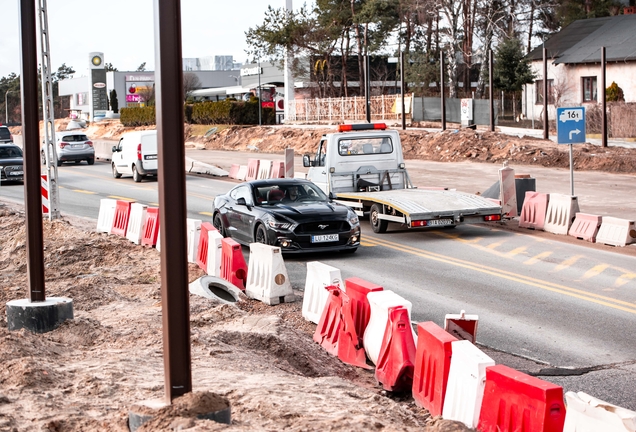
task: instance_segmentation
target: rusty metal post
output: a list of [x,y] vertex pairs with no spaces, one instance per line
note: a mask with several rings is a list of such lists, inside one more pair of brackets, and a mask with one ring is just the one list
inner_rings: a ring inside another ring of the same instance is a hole
[[495,130],[494,103],[493,75],[493,52],[491,48],[489,51],[488,65],[489,69],[489,117],[490,115],[489,130],[493,133]]
[[544,107],[543,118],[543,139],[549,139],[548,109],[548,103],[549,97],[548,93],[547,60],[547,50],[544,45],[543,50],[543,103]]
[[404,56],[404,52],[402,49],[400,52],[400,72],[401,98],[402,130],[406,130],[406,124],[405,101],[405,79]]
[[444,54],[442,50],[440,53],[440,84],[441,90],[440,88],[441,106],[441,116],[442,130],[445,131],[446,129],[445,98],[445,94],[444,71]]
[[158,134],[158,160],[161,250],[161,282],[165,387],[165,397],[168,402],[192,390],[187,251],[185,168],[184,125],[184,106],[182,60],[181,15],[180,0],[155,0],[155,42],[156,64],[155,76],[156,90],[156,119]]
[[24,172],[25,183],[24,187],[27,243],[26,247],[27,257],[27,274],[29,289],[29,297],[31,302],[41,302],[46,300],[44,274],[43,232],[40,163],[38,92],[39,91],[38,78],[36,9],[34,0],[20,0],[21,93],[22,113],[22,126],[24,161]]
[[601,49],[601,90],[602,112],[602,147],[607,147],[608,145],[607,115],[606,94],[606,90],[607,86],[606,81],[606,47],[603,46]]

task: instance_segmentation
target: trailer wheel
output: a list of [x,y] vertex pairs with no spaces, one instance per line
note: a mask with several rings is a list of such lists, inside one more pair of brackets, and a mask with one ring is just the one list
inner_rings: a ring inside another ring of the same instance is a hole
[[370,223],[374,233],[382,233],[386,232],[388,224],[388,220],[383,220],[379,218],[379,215],[383,213],[381,205],[377,204],[372,204],[370,212]]

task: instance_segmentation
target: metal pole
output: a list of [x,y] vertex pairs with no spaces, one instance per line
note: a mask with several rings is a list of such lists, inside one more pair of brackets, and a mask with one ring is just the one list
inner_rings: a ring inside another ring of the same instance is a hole
[[404,55],[403,51],[400,51],[400,71],[401,83],[400,81],[401,87],[401,104],[402,126],[402,130],[406,130],[406,123],[405,102],[404,98],[405,96],[405,80],[404,73],[405,75],[404,62]]
[[29,297],[31,302],[42,302],[46,300],[45,291],[43,241],[42,200],[41,191],[39,123],[37,42],[36,31],[36,9],[34,0],[20,0],[20,18],[21,78],[22,126],[24,160],[24,176],[25,180],[24,193],[26,220],[26,227],[27,277],[29,288]]
[[570,172],[570,178],[571,192],[571,196],[574,196],[574,183],[573,168],[573,145],[569,143],[569,152]]
[[370,91],[370,63],[368,51],[365,46],[365,91],[366,115],[366,119],[367,123],[371,123],[371,114]]
[[158,144],[158,181],[160,216],[161,254],[161,284],[165,394],[166,402],[170,403],[175,398],[192,391],[187,248],[187,235],[186,228],[187,214],[186,205],[184,129],[181,17],[180,0],[154,0],[155,22],[155,50],[156,116]]
[[261,100],[261,69],[260,58],[259,56],[258,63],[258,89],[257,93],[258,99],[258,112],[259,126],[263,125],[262,124],[262,114],[261,109],[262,105]]
[[543,103],[544,107],[543,118],[543,139],[549,139],[548,111],[548,89],[547,66],[547,50],[544,45],[543,52]]
[[12,92],[11,90],[7,90],[5,93],[5,124],[7,124],[9,123],[8,110],[8,101],[7,97],[8,93]]
[[442,131],[446,131],[446,125],[445,102],[445,94],[444,71],[444,54],[442,50],[440,53],[440,84],[441,90],[440,88],[441,106],[441,115]]
[[602,109],[602,147],[608,147],[607,115],[606,96],[606,47],[603,46],[601,49],[601,87]]
[[493,77],[493,52],[491,48],[489,51],[489,84],[489,108],[490,122],[489,127],[491,132],[494,132],[495,128],[494,105],[494,100]]

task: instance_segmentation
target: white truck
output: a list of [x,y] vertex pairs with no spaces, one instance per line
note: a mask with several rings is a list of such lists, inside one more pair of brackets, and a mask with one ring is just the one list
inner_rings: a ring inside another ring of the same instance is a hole
[[340,125],[338,132],[323,135],[315,154],[303,156],[303,166],[308,168],[307,178],[316,184],[338,201],[351,207],[360,217],[368,214],[373,232],[380,233],[386,232],[389,222],[398,223],[407,228],[438,227],[453,227],[459,225],[501,220],[503,215],[502,207],[493,201],[476,195],[441,188],[419,189],[413,186],[405,166],[399,134],[396,130],[388,130],[384,124]]

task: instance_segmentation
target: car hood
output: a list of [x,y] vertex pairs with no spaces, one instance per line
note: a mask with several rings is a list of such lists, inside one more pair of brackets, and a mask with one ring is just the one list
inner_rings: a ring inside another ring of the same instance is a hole
[[23,163],[23,159],[22,157],[18,157],[16,158],[0,158],[0,165],[4,166],[9,165],[22,165]]
[[264,208],[276,215],[285,217],[297,222],[307,221],[325,218],[340,220],[346,220],[349,213],[348,207],[339,204],[331,203],[321,202],[319,203],[309,203],[287,204],[281,203],[270,206]]

